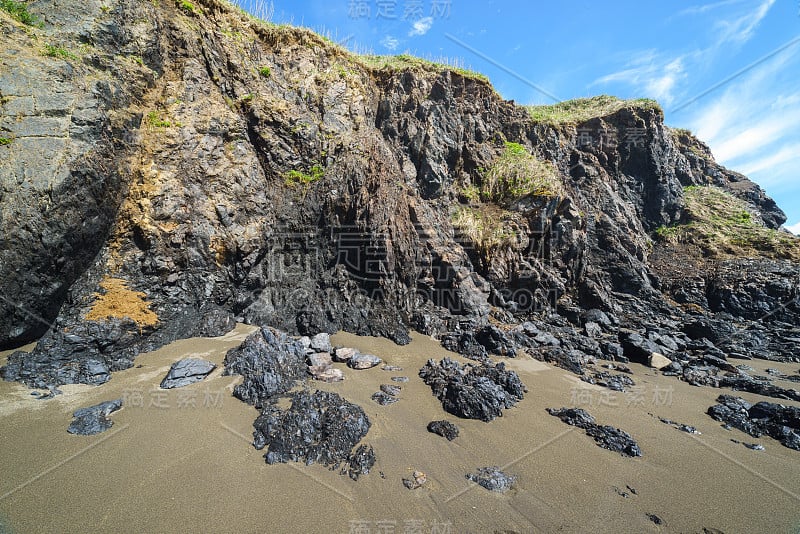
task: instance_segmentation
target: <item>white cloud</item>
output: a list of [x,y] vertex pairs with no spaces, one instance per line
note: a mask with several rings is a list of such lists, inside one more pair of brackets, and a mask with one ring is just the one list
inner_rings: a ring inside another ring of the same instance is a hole
[[628,84],[636,88],[643,96],[652,98],[669,105],[674,99],[674,90],[677,84],[686,76],[683,65],[684,57],[670,58],[660,57],[653,49],[641,53],[626,64],[624,69],[602,77],[594,81],[591,85],[606,84],[613,82]]
[[720,93],[707,96],[708,103],[701,107],[687,122],[690,128],[711,147],[716,158],[723,164],[741,163],[744,158],[756,153],[758,158],[750,157],[751,162],[741,165],[751,172],[764,169],[763,164],[755,165],[755,161],[764,161],[778,150],[787,141],[797,137],[797,125],[800,121],[800,109],[797,105],[798,95],[795,85],[782,83],[781,74],[794,70],[792,64],[798,58],[787,50],[744,75],[731,81]]
[[[709,32],[715,39],[706,47],[678,55],[669,55],[653,49],[638,52],[625,64],[624,68],[595,80],[591,85],[606,84],[614,82],[627,84],[635,89],[643,96],[653,98],[666,105],[672,104],[681,89],[682,83],[687,77],[687,70],[695,70],[704,64],[708,67],[713,64],[717,55],[722,52],[729,53],[732,45],[741,45],[751,39],[760,23],[765,17],[776,0],[759,0],[755,6],[752,1],[728,14],[727,18],[721,18],[713,24],[713,31]],[[709,17],[706,12],[715,9],[743,4],[745,0],[723,0],[710,5],[692,7],[679,12],[678,15],[695,15]]]
[[676,16],[697,15],[706,13],[707,12],[718,8],[741,3],[747,0],[723,0],[715,3],[698,6],[692,6],[678,12]]
[[762,0],[759,4],[756,9],[727,20],[720,20],[714,26],[715,33],[718,35],[717,44],[721,45],[725,43],[732,42],[743,43],[748,41],[753,35],[757,26],[767,14],[769,10],[775,2],[775,0]]
[[407,34],[411,37],[416,36],[421,36],[426,34],[430,30],[433,25],[433,17],[428,16],[416,21],[412,25],[412,30]]
[[779,167],[784,166],[791,162],[794,169],[800,168],[800,142],[781,147],[777,151],[769,153],[752,160],[744,162],[738,165],[743,173],[747,175],[753,175],[765,171],[774,171]]
[[391,51],[395,51],[399,47],[400,43],[399,39],[396,38],[390,35],[386,35],[381,39],[380,44],[386,48]]
[[796,235],[800,235],[800,222],[795,223],[789,226],[785,226],[785,228],[791,232]]

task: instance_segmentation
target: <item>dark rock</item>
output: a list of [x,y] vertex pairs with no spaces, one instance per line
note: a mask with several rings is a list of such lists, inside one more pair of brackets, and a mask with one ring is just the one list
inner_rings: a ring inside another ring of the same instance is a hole
[[291,338],[286,334],[268,327],[263,327],[248,336],[240,346],[227,352],[224,362],[226,375],[240,374],[244,377],[242,384],[236,386],[233,392],[234,396],[245,402],[259,407],[266,401],[291,389],[296,381],[306,376],[305,349],[302,343]]
[[587,336],[594,338],[598,338],[598,337],[602,336],[602,329],[599,324],[589,321],[584,324],[584,329]]
[[635,332],[624,330],[620,330],[619,335],[619,340],[624,351],[624,355],[632,361],[648,365],[651,354],[660,352],[661,348],[655,343]]
[[514,344],[504,332],[495,326],[491,325],[487,325],[475,332],[474,337],[476,342],[483,346],[488,353],[508,357],[516,357],[516,349]]
[[590,414],[581,408],[565,408],[557,409],[547,408],[548,413],[559,418],[567,424],[584,429],[587,435],[591,436],[600,447],[631,457],[642,456],[641,450],[638,445],[629,434],[619,429],[607,425],[603,426],[598,425]]
[[159,388],[168,389],[183,387],[203,380],[218,366],[212,362],[200,359],[188,358],[173,363],[168,373],[161,383]]
[[498,492],[505,492],[509,490],[517,480],[516,476],[507,474],[501,471],[497,466],[487,467],[478,468],[476,472],[465,475],[467,479],[475,483],[488,490]]
[[74,418],[67,430],[70,434],[85,435],[93,435],[104,432],[113,426],[113,422],[106,417],[112,413],[120,409],[123,403],[123,399],[111,400],[89,407],[76,410],[73,414]]
[[614,486],[612,489],[620,496],[624,498],[628,498],[630,497],[629,493],[623,491],[618,488],[619,487]]
[[594,373],[590,376],[585,375],[581,377],[581,380],[588,383],[602,386],[612,390],[621,392],[626,391],[626,388],[633,387],[635,384],[634,380],[628,376],[624,375],[608,373],[606,370],[598,373]]
[[800,392],[794,389],[785,388],[741,374],[722,377],[719,381],[719,387],[729,387],[735,390],[748,392],[770,397],[789,400],[800,401]]
[[379,391],[374,393],[371,397],[371,399],[382,406],[390,405],[396,403],[399,399],[392,395],[386,393],[382,391]]
[[391,380],[395,382],[402,383],[408,382],[409,380],[409,378],[404,376],[394,376],[396,377],[391,377]]
[[728,321],[717,320],[706,317],[700,317],[683,325],[683,332],[692,339],[699,339],[706,338],[712,343],[716,344],[722,340],[730,339],[735,334],[735,326]]
[[346,473],[352,480],[357,481],[361,475],[369,474],[376,461],[374,450],[372,446],[360,445],[353,454],[351,454],[347,462]]
[[369,431],[371,423],[361,407],[348,402],[337,394],[318,390],[313,393],[302,391],[291,394],[291,407],[284,411],[273,405],[264,406],[261,415],[254,421],[254,447],[259,450],[267,447],[265,458],[268,464],[292,462],[318,463],[335,469],[343,462],[350,463],[350,469],[358,472],[374,464],[374,454],[371,449],[359,449],[352,455],[352,450]]
[[388,395],[397,396],[401,392],[401,387],[389,384],[380,384],[380,390]]
[[701,433],[694,427],[684,424],[678,423],[669,419],[659,417],[658,419],[663,423],[671,426],[677,429],[687,433],[700,435]]
[[754,437],[769,436],[779,441],[786,447],[800,451],[800,408],[792,406],[785,406],[778,404],[766,402],[760,402],[753,405],[741,398],[727,395],[720,395],[717,399],[718,404],[710,407],[707,413],[716,420],[738,429]]
[[603,342],[601,345],[603,355],[608,359],[610,359],[613,361],[621,361],[620,359],[624,357],[624,349],[620,344],[611,342]]
[[611,328],[615,323],[606,313],[601,310],[595,308],[586,310],[583,314],[583,320],[587,323],[594,323],[604,328]]
[[442,336],[440,342],[445,349],[458,353],[467,358],[478,361],[482,361],[488,358],[488,353],[485,347],[476,341],[473,334],[469,332],[450,332]]
[[385,371],[395,372],[404,370],[403,369],[403,368],[398,366],[390,365],[383,365],[381,369]]
[[201,318],[197,335],[203,337],[217,337],[222,336],[233,330],[236,326],[236,320],[232,313],[218,308],[214,308],[204,314]]
[[510,408],[524,397],[525,387],[515,372],[506,370],[503,363],[494,364],[488,361],[481,364],[467,364],[463,366],[447,357],[437,363],[433,360],[429,360],[419,373],[424,382],[432,388],[432,392],[442,403],[444,410],[460,417],[481,420],[487,422],[502,415],[502,409]]
[[439,420],[437,421],[431,421],[427,426],[428,431],[446,438],[447,440],[451,441],[459,436],[459,428],[454,424],[445,420]]
[[648,519],[657,525],[662,525],[664,522],[660,517],[654,514],[650,513],[649,513],[647,514],[646,514]]

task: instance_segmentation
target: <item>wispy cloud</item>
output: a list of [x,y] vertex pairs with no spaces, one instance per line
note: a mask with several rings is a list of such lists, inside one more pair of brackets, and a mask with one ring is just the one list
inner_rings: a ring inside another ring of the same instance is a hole
[[706,47],[679,54],[669,54],[655,50],[646,50],[633,53],[633,59],[624,64],[622,69],[595,80],[591,85],[602,85],[615,82],[629,85],[641,94],[655,99],[666,105],[671,104],[682,88],[682,83],[687,77],[687,71],[693,71],[705,64],[713,63],[718,54],[724,51],[730,52],[730,46],[739,46],[750,40],[776,0],[759,0],[755,3],[751,0],[723,0],[716,3],[684,9],[677,15],[707,16],[708,11],[736,6],[713,22],[713,31],[708,32],[714,38]]
[[634,59],[628,62],[623,69],[595,80],[591,85],[602,85],[614,82],[627,84],[633,87],[644,96],[656,99],[666,104],[670,104],[674,99],[674,91],[677,85],[686,75],[684,67],[684,56],[670,57],[660,56],[655,50],[649,50],[638,54]]
[[418,20],[412,24],[412,28],[408,35],[411,37],[424,35],[430,30],[433,25],[433,17],[428,16]]
[[767,14],[776,0],[762,0],[755,9],[735,15],[732,19],[721,19],[714,24],[714,33],[718,35],[717,42],[718,45],[731,42],[742,43],[749,41],[754,34],[755,30],[759,24]]
[[751,177],[764,187],[782,189],[792,186],[797,179],[800,166],[800,133],[796,130],[800,121],[800,93],[793,82],[791,73],[796,72],[799,57],[794,47],[784,51],[733,81],[719,93],[712,96],[690,116],[686,122],[699,137],[708,143],[718,161]]
[[723,0],[721,1],[710,4],[695,6],[691,6],[680,11],[674,16],[689,16],[700,15],[719,8],[741,3],[748,0]]
[[796,142],[785,145],[775,152],[759,158],[745,162],[741,167],[742,172],[748,175],[754,175],[760,172],[774,170],[788,164],[794,169],[798,168],[797,162],[800,162],[800,142]]
[[391,51],[395,51],[399,47],[400,43],[399,39],[396,38],[390,35],[386,35],[381,39],[380,44],[386,48]]

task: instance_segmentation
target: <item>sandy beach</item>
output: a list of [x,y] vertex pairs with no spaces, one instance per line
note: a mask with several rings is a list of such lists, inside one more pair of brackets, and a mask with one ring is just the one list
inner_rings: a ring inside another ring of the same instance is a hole
[[[114,374],[111,381],[101,387],[63,386],[63,394],[49,400],[37,400],[23,384],[0,382],[0,464],[0,532],[344,532],[568,532],[704,532],[797,532],[800,527],[800,454],[769,438],[755,439],[736,430],[727,431],[704,413],[723,390],[695,387],[634,364],[635,393],[618,393],[580,382],[574,375],[526,356],[507,361],[530,390],[523,401],[490,424],[447,415],[416,373],[428,358],[464,359],[443,349],[435,340],[416,334],[410,345],[400,347],[387,340],[337,333],[333,343],[375,354],[404,371],[344,369],[346,381],[332,384],[309,382],[306,387],[334,391],[364,408],[373,425],[364,442],[373,445],[378,460],[372,472],[356,482],[318,465],[267,465],[251,443],[256,410],[231,396],[231,389],[241,378],[220,376],[225,350],[238,345],[252,328],[242,325],[222,338],[183,340],[137,358],[134,368]],[[597,447],[591,438],[546,413],[546,407],[582,406],[602,424],[617,426],[635,437],[644,455],[630,459]],[[113,429],[95,436],[76,436],[66,433],[74,409],[121,397],[125,399],[124,409],[112,415]],[[221,365],[207,380],[185,388],[166,391],[156,389],[172,362],[186,356],[200,356]],[[505,494],[491,493],[464,478],[479,467],[496,465],[519,478],[514,488]],[[380,385],[399,375],[408,376],[396,403],[383,408],[369,398]],[[446,418],[460,426],[461,436],[451,442],[426,431],[428,421]],[[410,492],[400,481],[416,469],[427,473],[429,484]],[[656,416],[695,426],[702,435],[689,435],[659,421]],[[754,361],[748,363],[761,372],[769,366],[793,374],[797,366]],[[766,451],[752,451],[730,439],[764,444]],[[773,400],[739,392],[749,401]],[[664,523],[657,526],[647,515],[656,514]]]

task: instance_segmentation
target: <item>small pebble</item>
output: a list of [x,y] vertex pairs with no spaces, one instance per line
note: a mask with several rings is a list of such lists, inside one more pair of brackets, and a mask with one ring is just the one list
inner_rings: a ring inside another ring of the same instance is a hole
[[411,478],[404,478],[402,481],[405,487],[411,490],[416,489],[423,486],[427,481],[427,477],[424,472],[418,471],[413,471]]

